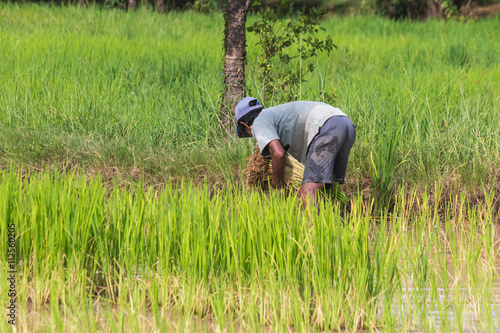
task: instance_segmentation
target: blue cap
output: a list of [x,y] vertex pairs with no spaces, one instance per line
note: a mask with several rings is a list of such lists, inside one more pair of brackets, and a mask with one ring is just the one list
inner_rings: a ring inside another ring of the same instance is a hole
[[[238,124],[238,121],[243,117],[250,112],[255,110],[259,110],[263,109],[263,107],[259,101],[255,98],[251,97],[245,97],[238,103],[235,109],[235,114],[236,124]],[[237,126],[237,133],[238,137],[242,138],[245,137],[251,137],[245,132],[240,132],[239,130],[239,126]]]

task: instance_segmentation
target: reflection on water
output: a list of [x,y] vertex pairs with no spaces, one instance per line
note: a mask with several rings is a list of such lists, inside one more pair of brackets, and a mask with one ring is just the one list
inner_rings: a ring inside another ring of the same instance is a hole
[[[415,323],[416,327],[421,328],[427,326],[440,329],[447,328],[453,330],[463,330],[463,332],[500,332],[500,282],[496,282],[490,290],[490,294],[488,299],[484,299],[476,300],[470,297],[470,289],[461,287],[454,287],[453,295],[443,288],[416,290],[412,288],[403,287],[403,297],[399,302],[395,301],[391,306],[391,312],[394,317],[399,319],[402,326],[411,322]],[[383,306],[379,309],[380,316],[382,316]],[[419,313],[418,318],[415,318],[415,313]],[[435,293],[434,297],[430,296]],[[414,311],[418,309],[421,311]]]
[[[391,301],[383,300],[379,309],[379,316],[383,317],[384,307],[390,307],[391,315],[399,320],[402,327],[408,326],[408,323],[413,323],[411,331],[429,331],[425,328],[433,328],[445,331],[472,332],[500,332],[500,227],[496,227],[493,246],[494,250],[489,266],[483,259],[473,272],[480,272],[476,275],[468,276],[467,265],[465,258],[459,258],[463,261],[454,266],[452,255],[449,252],[429,257],[429,261],[437,266],[447,261],[446,270],[448,284],[444,286],[437,283],[433,287],[429,288],[433,283],[426,283],[424,288],[418,288],[416,280],[410,268],[403,272],[401,291],[401,297],[395,297]],[[461,245],[464,251],[468,251],[465,245]],[[438,257],[446,255],[446,261]],[[433,267],[438,271],[440,267]]]

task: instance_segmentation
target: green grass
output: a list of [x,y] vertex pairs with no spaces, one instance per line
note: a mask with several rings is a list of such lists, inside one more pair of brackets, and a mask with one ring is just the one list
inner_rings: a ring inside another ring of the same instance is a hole
[[[239,176],[252,144],[251,140],[234,140],[219,129],[218,116],[222,86],[221,72],[223,61],[222,38],[223,24],[222,15],[206,15],[187,12],[162,15],[145,10],[134,12],[90,8],[4,5],[0,6],[0,58],[0,164],[6,166],[11,163],[37,169],[58,165],[60,169],[84,165],[87,169],[100,170],[104,175],[110,168],[130,176],[137,169],[154,183],[185,177],[193,179],[226,182],[228,173]],[[352,152],[347,181],[354,189],[370,182],[374,193],[385,193],[405,184],[422,188],[427,184],[442,180],[449,183],[449,188],[478,190],[481,183],[491,184],[498,172],[500,139],[499,84],[500,80],[499,43],[495,33],[499,19],[464,22],[447,21],[395,22],[376,17],[332,17],[322,23],[338,47],[329,57],[323,55],[317,58],[317,68],[297,92],[297,99],[320,100],[323,91],[337,95],[333,103],[346,112],[357,125],[357,141]],[[251,93],[259,97],[259,84],[255,81],[253,65],[257,53],[254,36],[248,35],[248,85]],[[269,99],[267,106],[286,101]]]
[[[12,223],[16,226],[18,270],[17,278],[18,330],[52,331],[63,328],[67,331],[115,331],[194,330],[196,326],[210,329],[255,331],[266,329],[285,331],[292,327],[298,331],[330,329],[360,329],[393,331],[412,330],[435,331],[438,327],[445,331],[467,327],[483,330],[498,328],[499,290],[498,214],[493,205],[493,193],[485,192],[487,203],[474,206],[468,204],[466,195],[452,199],[444,214],[438,212],[442,198],[431,204],[426,195],[420,200],[415,192],[399,192],[393,215],[377,217],[373,211],[373,202],[353,201],[351,213],[344,219],[341,207],[321,204],[318,213],[310,215],[300,209],[297,198],[274,193],[267,197],[256,191],[249,193],[231,185],[223,191],[213,192],[209,186],[198,187],[188,183],[166,186],[156,191],[138,186],[107,191],[100,176],[88,180],[82,175],[47,172],[22,175],[11,169],[0,174],[0,234],[7,235],[6,226]],[[1,253],[7,253],[7,237],[1,237],[0,244]],[[0,280],[6,281],[7,267],[2,259]],[[2,319],[0,326],[4,332],[10,326]],[[1,303],[10,301],[6,294],[1,293]],[[443,190],[437,184],[434,190],[438,193]]]
[[[66,163],[106,166],[140,166],[151,172],[158,168],[164,168],[173,159],[180,168],[185,163],[179,159],[188,151],[192,151],[187,160],[201,151],[208,156],[215,142],[220,143],[221,132],[217,123],[218,97],[222,86],[219,77],[223,54],[219,45],[220,37],[214,34],[221,22],[218,17],[200,19],[194,14],[155,15],[147,11],[132,15],[122,12],[93,9],[83,10],[75,7],[59,8],[30,6],[19,8],[3,5],[1,33],[3,62],[0,71],[2,82],[2,102],[0,114],[2,133],[2,159],[36,165]],[[188,42],[186,34],[192,37]]]

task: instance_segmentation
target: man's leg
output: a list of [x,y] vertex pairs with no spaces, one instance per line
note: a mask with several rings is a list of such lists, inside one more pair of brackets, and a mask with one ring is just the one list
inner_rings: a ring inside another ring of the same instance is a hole
[[299,194],[301,198],[303,206],[306,207],[309,201],[312,203],[316,202],[319,192],[320,191],[324,189],[324,183],[319,183],[310,182],[302,184],[299,190]]
[[334,181],[338,182],[338,184],[344,184],[344,180],[346,172],[349,156],[352,147],[355,141],[356,135],[356,127],[348,117],[341,117],[340,119],[344,121],[346,125],[347,130],[344,141],[337,153],[335,159],[333,171],[334,175]]

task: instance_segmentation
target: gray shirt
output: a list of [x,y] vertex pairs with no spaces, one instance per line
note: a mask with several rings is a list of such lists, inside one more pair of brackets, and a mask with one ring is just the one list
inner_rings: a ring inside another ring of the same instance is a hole
[[269,156],[268,144],[274,140],[279,139],[286,150],[299,161],[304,165],[308,146],[326,120],[333,116],[347,116],[339,109],[321,102],[299,101],[279,105],[269,108],[263,109],[257,118],[253,121],[252,134],[256,139],[260,150],[263,156]]

